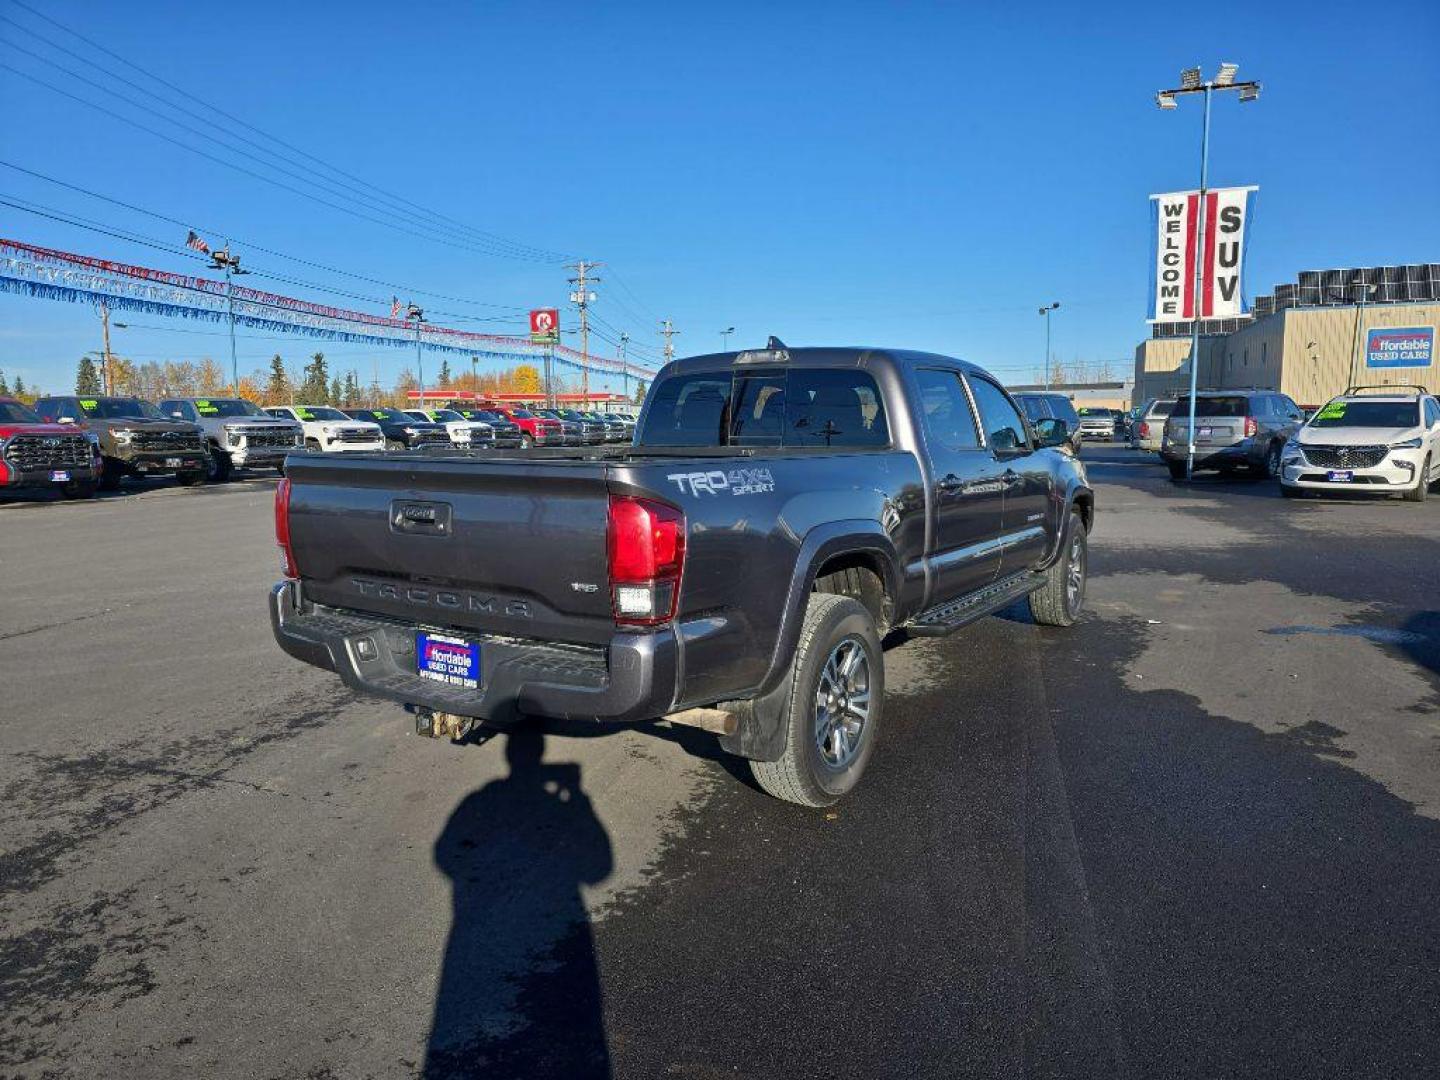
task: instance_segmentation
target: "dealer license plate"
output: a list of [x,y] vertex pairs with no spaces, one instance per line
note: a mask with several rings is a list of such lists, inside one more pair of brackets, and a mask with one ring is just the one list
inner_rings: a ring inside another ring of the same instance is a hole
[[416,634],[417,673],[421,676],[454,686],[473,689],[478,688],[480,667],[480,645],[453,637],[421,631]]
[[1353,471],[1345,470],[1331,470],[1327,472],[1327,480],[1331,482],[1349,482],[1353,481]]
[[1213,431],[1211,427],[1198,427],[1198,438],[1211,438]]
[[176,457],[167,457],[164,462],[166,468],[181,468],[183,465],[183,459]]
[[65,470],[53,470],[50,474],[50,481],[60,483],[70,481],[71,475],[69,471]]

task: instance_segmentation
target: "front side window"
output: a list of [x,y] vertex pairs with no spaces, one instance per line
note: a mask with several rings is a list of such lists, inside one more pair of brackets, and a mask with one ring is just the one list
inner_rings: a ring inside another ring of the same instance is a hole
[[916,373],[922,414],[928,436],[935,442],[949,450],[979,449],[980,443],[973,413],[957,372],[939,369],[922,369]]
[[1019,412],[1000,388],[986,379],[972,376],[970,383],[980,414],[987,441],[992,450],[999,452],[1028,448],[1029,444],[1024,422]]

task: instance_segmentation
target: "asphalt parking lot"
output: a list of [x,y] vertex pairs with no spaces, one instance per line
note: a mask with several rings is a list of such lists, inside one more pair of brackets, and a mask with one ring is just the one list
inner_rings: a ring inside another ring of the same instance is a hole
[[263,601],[278,567],[270,511],[273,477],[183,491],[162,483],[88,503],[0,503],[0,1077],[561,1077],[1415,1077],[1440,1071],[1440,502],[1281,500],[1276,485],[1212,479],[1175,487],[1153,456],[1093,445],[1085,454],[1098,495],[1087,618],[1071,632],[1038,628],[1017,608],[945,639],[896,640],[887,655],[887,730],[863,785],[832,811],[809,811],[762,796],[704,735],[653,724],[622,731],[527,731],[462,746],[417,737],[401,709],[348,694],[333,677],[290,661],[272,644]]

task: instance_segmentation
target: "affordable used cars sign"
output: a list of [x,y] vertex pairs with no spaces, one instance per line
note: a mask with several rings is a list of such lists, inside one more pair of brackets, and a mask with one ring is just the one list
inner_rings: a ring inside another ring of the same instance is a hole
[[1435,327],[1367,328],[1366,361],[1367,367],[1382,368],[1430,367],[1433,359]]
[[[1235,318],[1249,313],[1243,290],[1244,260],[1256,187],[1209,189],[1202,197],[1196,190],[1150,196],[1156,241],[1152,262],[1149,322],[1188,320],[1197,316],[1204,319]],[[1200,279],[1197,289],[1197,262]]]

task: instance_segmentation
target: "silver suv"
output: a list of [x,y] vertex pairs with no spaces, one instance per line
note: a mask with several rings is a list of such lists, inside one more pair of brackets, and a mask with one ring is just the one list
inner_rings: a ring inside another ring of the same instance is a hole
[[[1268,389],[1200,390],[1195,399],[1196,422],[1194,468],[1232,472],[1242,468],[1259,477],[1277,477],[1280,473],[1283,447],[1304,422],[1305,414],[1287,395]],[[1181,395],[1166,423],[1160,452],[1174,480],[1184,480],[1189,439],[1190,397]]]
[[1175,398],[1153,398],[1138,409],[1132,422],[1129,437],[1130,448],[1159,452],[1162,444],[1165,425],[1175,406]]

